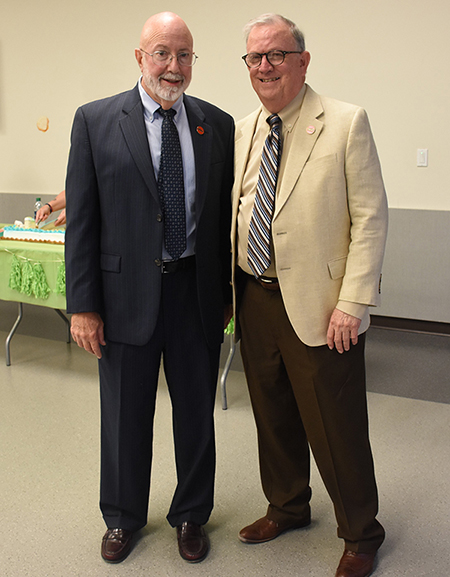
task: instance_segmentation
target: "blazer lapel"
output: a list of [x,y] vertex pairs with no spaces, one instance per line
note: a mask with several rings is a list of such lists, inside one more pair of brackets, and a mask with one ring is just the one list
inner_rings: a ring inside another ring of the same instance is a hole
[[231,234],[232,250],[235,257],[236,255],[235,247],[237,228],[237,217],[239,206],[242,184],[255,128],[256,123],[261,107],[239,122],[236,127],[235,142],[235,156],[234,160],[235,170],[235,176],[232,194],[232,213],[233,215],[231,227]]
[[157,202],[159,202],[159,196],[157,190],[157,185],[151,158],[145,125],[143,108],[137,85],[130,93],[124,104],[123,109],[124,116],[119,120],[119,123],[131,154],[151,193]]
[[323,112],[323,108],[319,97],[308,85],[307,88],[295,130],[295,136],[292,142],[289,153],[289,157],[286,163],[283,176],[277,196],[274,217],[275,219],[281,210],[292,192],[323,128],[323,122],[317,119]]
[[250,151],[257,120],[260,113],[261,107],[255,111],[238,123],[236,131],[235,142],[235,178],[233,192],[233,201],[234,213],[237,213],[237,207],[239,200],[244,176],[248,158]]
[[204,113],[194,99],[184,94],[184,102],[188,119],[194,151],[195,161],[196,195],[195,197],[196,207],[196,219],[198,223],[203,208],[208,188],[209,172],[213,133],[213,129],[206,121]]

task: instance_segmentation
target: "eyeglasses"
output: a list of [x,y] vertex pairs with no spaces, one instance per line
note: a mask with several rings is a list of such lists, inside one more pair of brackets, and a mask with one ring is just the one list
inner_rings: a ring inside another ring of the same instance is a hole
[[[176,57],[167,51],[163,50],[158,50],[151,54],[140,48],[139,50],[147,55],[152,57],[154,64],[160,66],[165,66],[167,65]],[[180,66],[188,66],[190,67],[194,65],[198,57],[195,53],[187,52],[181,52],[177,54],[176,58]]]
[[273,66],[281,65],[284,61],[287,54],[301,54],[301,51],[290,51],[272,50],[268,52],[264,53],[251,52],[241,57],[249,68],[256,68],[261,65],[263,56],[266,56],[267,61]]

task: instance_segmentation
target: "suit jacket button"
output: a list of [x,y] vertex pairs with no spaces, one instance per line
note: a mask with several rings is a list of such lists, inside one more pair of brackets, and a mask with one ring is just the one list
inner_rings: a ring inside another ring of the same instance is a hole
[[158,214],[156,218],[157,222],[162,222],[163,218],[161,214]]
[[161,267],[162,263],[163,262],[159,259],[155,259],[155,261],[154,261],[156,265],[156,266]]

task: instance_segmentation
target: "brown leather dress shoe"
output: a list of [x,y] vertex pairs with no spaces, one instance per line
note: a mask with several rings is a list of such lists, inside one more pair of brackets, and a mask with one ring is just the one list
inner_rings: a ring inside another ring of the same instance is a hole
[[367,577],[372,574],[374,561],[377,552],[371,553],[358,553],[347,550],[345,550],[338,567],[335,577]]
[[182,525],[177,527],[177,536],[179,551],[182,558],[187,561],[192,563],[201,562],[207,555],[209,548],[209,544],[207,536],[203,527],[191,522],[183,522]]
[[101,554],[104,560],[110,563],[118,563],[122,561],[127,557],[131,550],[131,543],[133,535],[133,532],[119,528],[112,529],[108,529],[102,539]]
[[239,534],[239,539],[245,543],[263,543],[274,539],[287,530],[305,527],[310,524],[310,518],[301,521],[278,523],[265,516],[252,524],[242,529]]

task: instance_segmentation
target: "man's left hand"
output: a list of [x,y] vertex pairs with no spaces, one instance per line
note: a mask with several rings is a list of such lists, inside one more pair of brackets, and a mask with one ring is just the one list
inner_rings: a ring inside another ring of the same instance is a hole
[[330,349],[336,348],[339,353],[350,350],[350,343],[356,345],[358,341],[358,330],[362,320],[358,318],[343,312],[336,308],[335,307],[330,320],[327,335],[327,343]]

